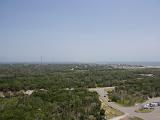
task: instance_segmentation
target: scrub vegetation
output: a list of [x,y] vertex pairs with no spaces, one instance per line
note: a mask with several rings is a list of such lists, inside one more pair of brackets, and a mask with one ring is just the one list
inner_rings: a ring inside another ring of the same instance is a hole
[[[96,93],[87,91],[88,88],[101,87],[106,87],[115,86],[115,90],[111,91],[109,94],[110,99],[123,105],[128,106],[133,105],[138,102],[143,102],[149,97],[153,97],[160,96],[160,69],[122,69],[114,68],[110,65],[80,64],[41,64],[43,65],[35,64],[0,64],[0,91],[5,97],[1,95],[0,102],[0,119],[3,120],[52,120],[105,120],[103,108],[101,110],[101,104]],[[34,90],[33,94],[29,95],[24,95],[19,92],[23,90]],[[141,74],[153,74],[153,76],[145,76]]]

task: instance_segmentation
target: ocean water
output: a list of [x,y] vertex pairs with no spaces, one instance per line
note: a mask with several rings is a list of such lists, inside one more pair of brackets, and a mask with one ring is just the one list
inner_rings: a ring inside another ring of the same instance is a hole
[[136,65],[149,66],[160,66],[160,62],[105,62],[105,64],[123,64],[132,65]]

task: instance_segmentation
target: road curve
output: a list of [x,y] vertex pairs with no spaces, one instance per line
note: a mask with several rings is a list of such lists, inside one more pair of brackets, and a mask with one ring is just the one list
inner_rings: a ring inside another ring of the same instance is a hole
[[108,120],[119,120],[127,117],[129,115],[127,113],[121,116],[115,117]]
[[[127,116],[132,117],[136,116],[135,117],[143,118],[141,119],[148,120],[160,120],[160,107],[156,107],[155,110],[149,113],[138,113],[134,111],[139,108],[139,105],[130,107],[124,107],[119,105],[114,102],[108,102],[108,94],[106,90],[109,89],[111,89],[111,87],[104,87],[102,88],[92,88],[88,90],[91,91],[96,91],[99,95],[101,99],[105,102],[111,107],[115,109],[119,110],[124,113],[125,113],[124,115],[110,119],[111,120],[119,120],[126,117]],[[160,101],[160,97],[156,98],[154,98],[147,101],[144,103],[148,103],[153,102]]]
[[[100,99],[101,99],[108,104],[108,99],[109,101],[108,96],[108,94],[106,90],[109,89],[114,89],[114,87],[102,87],[100,88],[90,88],[89,91],[94,91],[98,93],[100,97]],[[114,117],[108,120],[119,120],[124,118],[128,116],[128,113],[124,113],[126,114],[116,117]],[[109,105],[110,107],[115,108],[113,107]]]

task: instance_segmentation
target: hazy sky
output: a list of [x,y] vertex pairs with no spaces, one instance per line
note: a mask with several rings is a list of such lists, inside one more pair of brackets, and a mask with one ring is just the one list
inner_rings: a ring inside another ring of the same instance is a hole
[[36,62],[40,61],[40,56],[43,56],[43,61],[48,62],[89,62],[112,61],[160,61],[160,0],[0,0],[0,62]]

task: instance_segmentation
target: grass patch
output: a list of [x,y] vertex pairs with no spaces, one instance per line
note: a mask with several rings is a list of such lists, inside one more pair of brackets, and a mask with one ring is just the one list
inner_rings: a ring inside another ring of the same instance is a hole
[[101,103],[101,107],[104,111],[105,109],[105,114],[107,117],[107,119],[111,119],[111,118],[123,115],[125,113],[122,113],[122,112],[111,107],[107,104],[104,102],[102,102],[104,101],[100,99]]
[[148,113],[153,111],[155,109],[139,109],[134,112],[141,113]]
[[144,119],[136,117],[131,117],[133,118],[129,118],[129,120],[144,120]]

